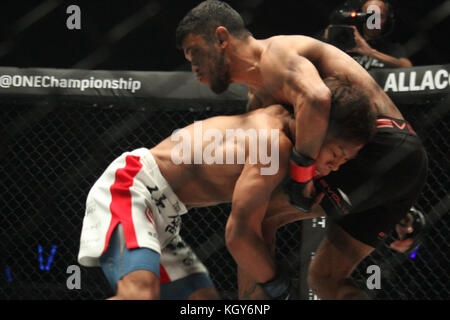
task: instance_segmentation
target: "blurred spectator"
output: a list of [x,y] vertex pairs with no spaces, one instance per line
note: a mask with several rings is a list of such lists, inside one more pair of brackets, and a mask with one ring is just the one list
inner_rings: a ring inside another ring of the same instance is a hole
[[[385,0],[368,0],[364,1],[359,1],[358,5],[354,5],[344,4],[343,9],[339,9],[334,12],[330,19],[330,24],[326,29],[323,35],[323,40],[339,47],[348,53],[367,70],[378,68],[387,68],[408,67],[412,66],[411,61],[406,57],[406,53],[403,47],[398,43],[391,42],[386,38],[392,31],[394,24],[394,13],[391,5]],[[368,8],[372,5],[378,6],[380,10],[380,28],[369,29],[366,20],[374,13],[368,13]]]

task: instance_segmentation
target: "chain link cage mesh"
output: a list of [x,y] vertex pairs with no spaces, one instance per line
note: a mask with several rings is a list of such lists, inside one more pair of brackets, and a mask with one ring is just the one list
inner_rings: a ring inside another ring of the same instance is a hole
[[[103,299],[113,294],[100,268],[81,268],[81,288],[71,290],[67,288],[68,266],[77,264],[79,241],[86,198],[91,186],[110,163],[123,152],[144,146],[152,147],[175,130],[193,122],[221,114],[232,114],[244,112],[241,108],[211,108],[199,111],[159,109],[136,110],[119,106],[109,107],[89,107],[81,105],[63,105],[47,102],[29,104],[1,101],[0,168],[1,211],[0,236],[0,299]],[[449,232],[450,152],[450,113],[447,99],[439,104],[410,106],[403,112],[422,138],[431,160],[428,181],[416,206],[427,215],[431,226],[413,259],[384,247],[378,249],[362,263],[353,274],[354,280],[364,282],[367,277],[365,266],[372,264],[380,265],[383,270],[382,290],[377,290],[375,298],[384,299],[448,299],[450,295],[449,257],[448,252],[450,240]],[[237,299],[236,264],[226,249],[224,241],[225,223],[230,210],[229,204],[192,210],[182,218],[182,236],[208,268],[223,299]],[[302,221],[282,227],[278,233],[276,256],[292,270],[298,270]]]

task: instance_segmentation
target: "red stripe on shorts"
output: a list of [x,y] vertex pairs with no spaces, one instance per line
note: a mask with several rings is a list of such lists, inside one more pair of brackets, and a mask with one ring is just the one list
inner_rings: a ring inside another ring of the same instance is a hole
[[160,267],[160,284],[162,284],[166,283],[171,282],[171,280],[167,272],[163,266],[161,264]]
[[110,188],[112,198],[110,206],[110,209],[112,216],[111,222],[107,232],[105,243],[104,252],[106,251],[111,234],[119,222],[121,223],[123,228],[126,244],[129,249],[138,247],[137,239],[132,218],[132,202],[130,188],[133,184],[134,178],[142,168],[142,164],[140,162],[140,157],[130,155],[126,157],[126,166],[117,170],[115,174],[115,182]]

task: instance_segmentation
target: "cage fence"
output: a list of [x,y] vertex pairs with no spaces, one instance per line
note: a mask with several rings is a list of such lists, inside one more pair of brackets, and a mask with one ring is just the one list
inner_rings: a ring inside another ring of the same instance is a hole
[[[111,107],[64,106],[47,103],[25,104],[2,101],[0,151],[1,168],[0,197],[2,211],[0,229],[0,252],[2,259],[0,299],[100,299],[108,297],[112,292],[99,268],[83,268],[81,289],[71,290],[67,289],[68,267],[77,264],[76,260],[86,197],[90,188],[111,161],[123,152],[144,146],[150,148],[179,128],[196,121],[220,114],[231,114],[243,112],[243,108],[214,108],[207,110],[136,110],[117,106]],[[447,299],[449,295],[449,235],[450,143],[450,113],[448,108],[439,108],[441,104],[449,104],[444,98],[440,103],[408,107],[404,113],[423,141],[430,159],[430,171],[427,183],[416,206],[427,215],[430,227],[414,259],[384,247],[379,248],[360,265],[353,276],[357,282],[367,279],[366,266],[373,264],[381,265],[383,290],[370,293],[380,299]],[[237,299],[236,265],[226,248],[224,241],[225,223],[230,210],[229,204],[212,207],[195,209],[183,216],[181,234],[208,268],[215,284],[224,299]],[[298,278],[302,237],[302,221],[283,227],[278,233],[276,258],[286,263]]]

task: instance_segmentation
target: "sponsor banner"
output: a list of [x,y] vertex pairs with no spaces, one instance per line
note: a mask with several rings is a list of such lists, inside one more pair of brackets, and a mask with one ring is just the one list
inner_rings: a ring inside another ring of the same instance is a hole
[[[218,103],[243,106],[246,104],[248,91],[246,86],[239,84],[232,84],[227,91],[219,95],[214,94],[207,85],[200,84],[191,72],[159,72],[115,71],[35,68],[25,69],[9,67],[2,67],[0,71],[0,97],[25,97],[42,98],[57,97],[64,99],[73,99],[94,98],[113,101],[124,98],[131,101],[139,98],[148,103],[154,104],[159,102],[167,107],[167,102],[174,102],[185,108],[191,107],[196,102],[205,106],[208,102],[213,106]],[[370,73],[387,94],[398,104],[407,104],[438,100],[450,93],[450,64],[448,65],[436,65],[405,68],[375,70]]]
[[58,101],[67,101],[100,103],[105,102],[112,104],[120,101],[121,104],[148,105],[152,107],[177,108],[186,109],[200,107],[205,108],[209,103],[213,106],[219,104],[237,105],[245,107],[247,96],[247,87],[237,84],[232,84],[227,91],[220,95],[216,95],[206,86],[197,81],[194,74],[190,72],[156,72],[122,71],[32,68],[28,69],[9,67],[0,68],[0,98],[32,99],[35,101],[41,98],[47,100],[54,99]]
[[376,81],[391,98],[396,102],[400,104],[405,104],[422,102],[428,100],[437,100],[449,94],[450,92],[450,65],[433,65],[431,66],[426,66],[406,68],[390,69],[381,69],[370,72]]

